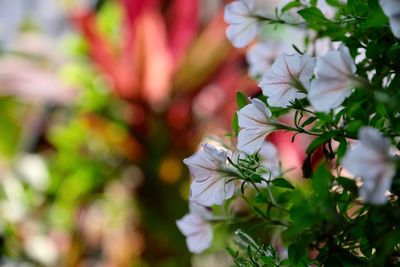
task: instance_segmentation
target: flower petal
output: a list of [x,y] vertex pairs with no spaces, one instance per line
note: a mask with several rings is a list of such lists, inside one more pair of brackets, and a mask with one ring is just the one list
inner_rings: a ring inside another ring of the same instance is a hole
[[370,187],[366,187],[366,180],[364,183],[359,189],[359,195],[365,202],[370,203],[377,205],[381,205],[387,202],[386,192],[390,190],[392,182],[392,179],[395,173],[395,168],[388,168],[376,178],[377,180],[376,182],[372,182]]
[[251,13],[250,7],[247,2],[243,1],[235,1],[225,6],[224,14],[224,20],[229,24],[238,24],[247,23],[247,22],[249,18],[252,14]]
[[265,103],[260,100],[255,98],[251,100],[251,103],[245,106],[245,107],[238,111],[238,124],[241,129],[238,135],[238,144],[237,146],[239,150],[248,154],[252,154],[261,148],[265,138],[269,133],[275,129],[270,120],[271,113],[265,104]]
[[249,127],[250,128],[254,128],[254,127],[259,125],[263,125],[267,123],[269,118],[272,115],[270,110],[267,107],[261,100],[255,98],[250,101],[252,102],[241,109],[237,112],[238,116],[238,121],[239,127],[245,128]]
[[385,15],[389,17],[395,16],[395,15],[400,13],[400,5],[398,1],[396,0],[381,0],[379,1],[383,11],[384,11]]
[[359,132],[359,137],[360,141],[350,150],[345,155],[342,161],[342,165],[354,175],[362,177],[363,183],[358,192],[365,202],[376,204],[384,204],[387,200],[385,193],[390,189],[393,177],[395,173],[395,166],[389,161],[389,145],[387,141],[379,132],[379,131],[371,127],[363,127]]
[[397,15],[392,17],[391,17],[389,21],[390,22],[390,26],[393,34],[396,38],[400,39],[400,14]]
[[189,251],[193,253],[200,253],[202,252],[211,246],[212,238],[212,230],[210,225],[208,224],[206,227],[205,225],[203,230],[202,228],[202,231],[195,234],[191,235],[186,238],[186,241]]
[[208,144],[203,144],[203,150],[199,151],[190,157],[183,160],[183,162],[187,165],[194,180],[200,181],[212,178],[219,175],[219,171],[222,165],[226,164],[227,155],[227,151],[219,150],[213,146]]
[[195,253],[199,253],[210,247],[212,239],[212,230],[210,224],[206,221],[196,214],[192,213],[186,215],[181,219],[176,221],[177,226],[180,231],[186,236],[186,241],[189,251]]
[[226,183],[228,177],[215,177],[202,181],[193,181],[191,185],[191,189],[190,200],[204,206],[211,206],[215,204],[218,205],[222,205],[225,199],[232,197],[234,190],[234,186],[233,182]]
[[252,128],[246,129],[247,128],[240,130],[239,134],[238,135],[238,142],[237,147],[239,150],[244,152],[250,155],[256,152],[261,148],[266,136],[267,136],[268,132],[262,128]]
[[181,219],[176,221],[177,226],[183,235],[188,236],[197,233],[201,227],[204,223],[204,221],[199,215],[192,213],[190,213],[186,215]]
[[317,58],[316,71],[317,78],[311,82],[311,86],[308,98],[313,107],[317,110],[327,112],[331,109],[338,107],[351,93],[351,89],[356,85],[355,81],[353,80],[353,76],[356,70],[356,67],[347,47],[342,45],[339,50],[333,50],[321,57]]
[[251,0],[242,0],[240,1],[235,1],[229,4],[225,7],[224,14],[224,19],[229,25],[226,30],[227,37],[235,47],[240,48],[245,47],[251,40],[255,38],[258,30],[258,21],[257,17],[253,15],[252,8],[253,4]]
[[272,106],[287,107],[292,100],[299,99],[306,97],[306,95],[300,91],[303,88],[297,88],[299,81],[304,88],[309,88],[311,77],[312,77],[315,65],[315,59],[307,55],[291,54],[293,55],[283,54],[276,59],[271,68],[264,75],[259,85],[262,89],[264,95],[268,96],[268,104]]
[[236,48],[242,48],[246,46],[250,41],[254,39],[257,33],[258,29],[257,21],[253,20],[249,20],[245,23],[241,24],[233,24],[228,26],[226,30],[226,33],[227,37]]
[[316,79],[311,82],[311,88],[309,92],[308,98],[311,104],[315,109],[319,111],[328,112],[332,109],[337,107],[351,94],[352,86],[347,83],[347,81],[332,79],[324,79]]

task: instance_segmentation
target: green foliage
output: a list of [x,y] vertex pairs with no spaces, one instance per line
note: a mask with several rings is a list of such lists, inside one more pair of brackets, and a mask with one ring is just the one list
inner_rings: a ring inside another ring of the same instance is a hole
[[6,97],[0,97],[0,108],[1,106],[0,115],[0,154],[10,158],[15,154],[20,144],[21,127],[18,122],[19,122],[30,108],[26,106],[21,108],[20,103],[13,98]]
[[275,178],[275,179],[271,181],[272,185],[276,186],[277,187],[285,188],[290,189],[294,189],[294,186],[285,179],[283,178]]
[[[360,200],[358,190],[360,186],[357,179],[344,177],[340,164],[351,143],[357,138],[360,128],[368,125],[378,129],[395,147],[400,148],[400,118],[398,108],[400,101],[400,43],[393,35],[378,0],[350,0],[346,1],[328,0],[327,4],[336,10],[334,15],[328,16],[318,8],[317,1],[291,1],[280,10],[276,19],[271,19],[268,23],[278,23],[307,28],[306,45],[311,46],[313,42],[326,37],[333,41],[340,41],[348,47],[353,58],[360,58],[356,62],[357,74],[361,82],[344,102],[342,108],[328,113],[314,112],[308,108],[310,104],[305,99],[294,101],[289,108],[271,108],[273,117],[277,118],[294,110],[293,126],[288,125],[281,128],[293,133],[292,142],[296,141],[296,134],[309,135],[314,138],[306,149],[306,159],[303,164],[304,177],[311,178],[297,183],[295,187],[284,177],[268,181],[268,187],[259,189],[255,196],[246,196],[246,200],[255,216],[265,222],[264,227],[276,234],[287,249],[288,258],[280,263],[269,261],[266,266],[330,266],[398,266],[400,262],[400,233],[398,227],[400,212],[398,196],[400,189],[399,174],[394,175],[391,191],[393,195],[387,204],[378,206],[365,203]],[[256,249],[243,247],[240,253],[234,250],[230,251],[237,266],[263,266],[261,253],[266,251],[266,244],[274,243],[267,237],[260,236],[261,231],[255,231],[255,236],[263,240],[255,245]],[[283,18],[295,10],[304,21],[298,23],[286,22]],[[398,167],[398,156],[395,161]],[[314,160],[318,155],[319,161]]]

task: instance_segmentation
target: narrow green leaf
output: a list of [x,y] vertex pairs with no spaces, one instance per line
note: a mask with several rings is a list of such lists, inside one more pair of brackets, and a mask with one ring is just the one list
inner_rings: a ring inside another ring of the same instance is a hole
[[238,118],[237,113],[234,113],[234,115],[232,121],[232,128],[236,136],[237,136],[239,131]]
[[291,189],[295,189],[295,187],[285,179],[283,178],[277,178],[271,181],[274,186],[284,188]]
[[291,9],[297,7],[301,6],[302,5],[300,1],[296,1],[294,2],[290,2],[287,4],[282,8],[282,12],[286,12]]
[[309,118],[302,123],[301,126],[302,127],[304,127],[314,122],[317,118],[318,117],[311,117]]
[[337,150],[337,154],[339,158],[342,158],[347,150],[347,145],[348,147],[347,140],[343,137],[339,138],[338,139],[339,143],[340,142],[339,146]]

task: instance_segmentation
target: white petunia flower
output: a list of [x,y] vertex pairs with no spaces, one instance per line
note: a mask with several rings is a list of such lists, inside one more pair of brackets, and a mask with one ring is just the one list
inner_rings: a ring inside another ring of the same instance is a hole
[[238,142],[237,147],[239,150],[248,154],[252,154],[256,152],[261,149],[264,142],[265,138],[270,132],[274,131],[276,126],[275,122],[271,120],[271,111],[267,107],[261,100],[255,98],[252,99],[250,104],[247,105],[241,109],[237,112],[238,118],[238,122],[240,129],[238,136]]
[[204,144],[201,151],[199,151],[190,157],[185,159],[183,161],[188,167],[193,177],[193,181],[191,185],[191,191],[190,200],[205,206],[210,206],[214,204],[221,205],[223,204],[224,200],[232,197],[235,189],[234,183],[229,181],[233,174],[227,171],[228,167],[226,163],[227,161],[228,151],[220,150],[209,144]]
[[224,17],[225,21],[229,24],[226,30],[227,37],[236,48],[242,48],[246,46],[249,42],[255,38],[258,32],[259,28],[261,14],[256,9],[253,0],[238,0],[228,4],[225,8],[224,13]]
[[338,50],[334,50],[329,52],[325,55],[317,58],[316,71],[317,78],[311,82],[311,88],[308,97],[311,104],[317,110],[327,112],[331,109],[338,107],[351,93],[352,89],[358,84],[354,78],[354,74],[356,70],[356,67],[347,47],[341,46]]
[[276,147],[273,143],[269,142],[264,142],[264,143],[258,154],[261,160],[261,165],[266,168],[268,169],[268,173],[267,173],[263,175],[265,179],[269,179],[271,174],[272,179],[279,177],[281,174],[281,170],[279,161],[278,156],[278,152]]
[[388,141],[375,129],[371,127],[363,127],[359,133],[359,138],[360,140],[355,147],[347,152],[341,164],[352,174],[361,177],[363,181],[363,185],[359,188],[359,193],[361,197],[365,202],[375,204],[384,204],[387,200],[385,193],[386,191],[390,190],[392,179],[395,173],[395,165],[390,161],[389,146]]
[[181,219],[176,221],[177,226],[182,233],[186,237],[186,241],[189,251],[195,253],[200,253],[206,249],[210,247],[212,240],[212,229],[210,224],[208,220],[212,219],[212,213],[204,207],[191,202],[190,205],[190,213],[186,215]]
[[304,98],[306,97],[306,91],[310,85],[310,81],[314,71],[315,63],[315,59],[307,55],[293,54],[292,55],[284,54],[276,59],[270,70],[265,73],[259,85],[262,89],[264,95],[268,96],[268,104],[272,106],[283,107],[287,107],[292,100]]
[[274,61],[279,55],[290,50],[285,43],[281,42],[257,42],[256,44],[252,45],[246,54],[246,60],[249,66],[248,75],[254,78],[261,78],[265,71],[266,71],[270,68]]
[[380,4],[385,14],[389,19],[389,21],[392,32],[395,37],[400,38],[400,2],[397,0],[380,0]]

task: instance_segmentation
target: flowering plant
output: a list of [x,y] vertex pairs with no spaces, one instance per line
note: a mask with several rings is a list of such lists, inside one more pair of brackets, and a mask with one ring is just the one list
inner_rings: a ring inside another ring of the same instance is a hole
[[[237,96],[238,111],[233,120],[233,133],[234,147],[203,144],[202,150],[184,161],[189,168],[193,177],[190,196],[191,205],[199,205],[209,211],[200,213],[191,207],[191,213],[176,223],[186,237],[189,249],[197,254],[213,245],[210,239],[210,226],[222,222],[234,235],[233,241],[224,242],[237,266],[393,266],[400,263],[400,211],[399,207],[400,179],[397,171],[399,164],[398,156],[400,125],[399,109],[400,67],[400,3],[395,0],[363,0],[291,1],[269,13],[252,0],[236,0],[225,7],[225,19],[228,24],[226,35],[235,47],[244,48],[255,38],[259,62],[273,54],[261,49],[270,49],[273,45],[259,45],[270,42],[264,34],[269,25],[295,28],[304,42],[298,45],[298,40],[293,40],[293,50],[278,55],[272,65],[258,62],[253,49],[248,50],[250,72],[259,83],[260,93],[249,98],[239,92]],[[300,137],[311,136],[302,167],[303,178],[296,178],[279,164],[279,153],[272,143],[264,141],[275,130],[293,133],[292,142],[299,142]],[[292,124],[282,120],[283,116],[291,118]]]

